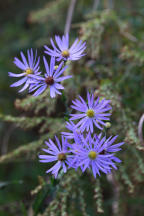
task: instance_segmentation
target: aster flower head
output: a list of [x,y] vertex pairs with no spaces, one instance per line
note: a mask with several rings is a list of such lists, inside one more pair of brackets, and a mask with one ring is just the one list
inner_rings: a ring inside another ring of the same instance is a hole
[[94,135],[94,141],[95,143],[98,139],[100,143],[100,140],[103,146],[104,146],[103,153],[103,154],[108,153],[114,153],[119,151],[122,150],[121,147],[124,143],[125,142],[121,142],[119,143],[113,144],[117,138],[118,136],[119,135],[115,136],[110,136],[107,140],[106,137],[103,137],[102,139],[102,133],[101,133],[97,136],[98,135]]
[[20,79],[20,80],[12,84],[11,87],[18,87],[22,85],[23,85],[22,89],[19,90],[19,92],[21,92],[27,89],[29,86],[32,80],[33,79],[31,75],[33,75],[34,78],[35,74],[37,76],[41,74],[41,72],[39,72],[40,67],[39,66],[40,61],[40,57],[37,58],[37,50],[34,57],[34,54],[32,48],[31,50],[27,50],[27,54],[28,58],[27,60],[25,56],[22,51],[21,54],[20,52],[22,60],[19,60],[16,56],[14,59],[14,63],[18,68],[22,70],[22,73],[17,74],[10,72],[7,74],[11,77],[21,78]]
[[90,130],[92,134],[93,132],[94,125],[101,130],[104,128],[101,126],[105,126],[104,120],[105,121],[109,120],[110,113],[107,113],[107,111],[111,110],[110,101],[105,99],[100,100],[99,97],[95,100],[94,98],[94,94],[92,92],[91,95],[88,91],[87,96],[87,101],[89,102],[84,101],[84,100],[80,95],[79,98],[81,100],[76,99],[76,100],[71,102],[74,104],[70,106],[75,110],[80,112],[81,113],[71,114],[70,120],[75,120],[80,119],[80,121],[76,124],[77,128],[78,128],[83,132],[84,130],[88,131]]
[[66,122],[66,128],[71,132],[62,132],[61,134],[67,139],[73,139],[74,137],[74,133],[77,134],[75,133],[79,134],[80,132],[79,128],[78,130],[75,124],[71,121],[68,122]]
[[122,161],[116,157],[114,155],[107,152],[104,153],[103,151],[105,148],[106,137],[99,139],[93,138],[92,138],[90,133],[89,132],[85,138],[81,133],[81,137],[82,143],[83,144],[79,145],[76,140],[76,143],[70,146],[72,146],[72,152],[75,156],[73,160],[72,167],[74,164],[74,167],[81,167],[83,173],[86,169],[91,169],[95,178],[96,178],[97,173],[100,177],[100,171],[106,174],[111,172],[112,166],[114,169],[118,169],[117,168],[114,162],[116,162],[120,163]]
[[72,157],[73,156],[68,153],[71,151],[68,151],[67,146],[68,144],[66,139],[64,139],[63,135],[62,138],[61,144],[59,140],[55,135],[55,139],[57,144],[57,146],[50,138],[48,143],[46,140],[45,144],[46,144],[48,148],[47,149],[43,149],[44,152],[48,154],[40,155],[39,156],[40,162],[44,163],[57,162],[51,168],[46,171],[46,173],[50,173],[51,172],[54,176],[56,179],[58,175],[58,171],[59,173],[60,169],[63,169],[63,172],[66,173],[71,161]]
[[53,50],[46,46],[44,46],[46,50],[45,53],[51,56],[53,56],[57,58],[57,61],[61,61],[62,60],[66,61],[68,60],[72,61],[79,60],[82,56],[86,55],[83,53],[86,48],[86,42],[81,41],[83,40],[76,39],[72,45],[73,46],[69,47],[69,38],[68,34],[64,35],[63,35],[61,39],[60,36],[55,36],[55,40],[57,44],[57,48],[56,45],[55,46],[54,42],[51,38],[51,44],[53,48]]
[[49,87],[50,89],[50,95],[52,98],[56,96],[56,94],[61,94],[60,89],[64,89],[64,87],[59,83],[63,81],[63,80],[71,78],[73,76],[62,76],[63,72],[67,69],[67,66],[64,66],[62,69],[63,63],[62,61],[57,68],[56,66],[55,68],[55,59],[56,58],[52,57],[50,63],[50,68],[47,61],[45,57],[43,57],[43,59],[46,71],[45,75],[44,76],[46,77],[37,76],[35,80],[33,80],[33,82],[30,87],[29,92],[31,92],[35,91],[34,96],[37,96],[41,94]]

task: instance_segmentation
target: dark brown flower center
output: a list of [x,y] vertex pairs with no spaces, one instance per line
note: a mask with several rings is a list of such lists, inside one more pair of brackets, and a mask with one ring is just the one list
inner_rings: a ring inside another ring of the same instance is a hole
[[59,161],[63,161],[66,160],[66,154],[65,153],[62,153],[58,154],[58,159]]
[[50,76],[46,78],[45,81],[47,85],[51,85],[54,84],[54,80],[52,76],[51,78]]

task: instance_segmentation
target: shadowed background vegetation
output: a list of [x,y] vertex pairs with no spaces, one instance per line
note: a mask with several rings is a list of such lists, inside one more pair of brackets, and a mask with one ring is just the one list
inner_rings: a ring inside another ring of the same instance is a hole
[[[144,211],[144,145],[140,141],[137,135],[138,122],[144,109],[144,1],[126,0],[101,0],[96,9],[94,6],[96,1],[90,0],[77,0],[73,16],[70,34],[70,40],[72,41],[78,36],[82,39],[87,41],[87,55],[80,61],[69,63],[69,69],[65,72],[73,75],[73,79],[65,82],[65,90],[62,96],[51,99],[48,92],[36,98],[31,96],[26,93],[20,95],[15,88],[8,87],[14,80],[8,76],[8,71],[15,72],[20,72],[13,63],[13,58],[19,55],[21,49],[25,53],[28,48],[38,49],[38,53],[42,57],[44,49],[42,45],[50,45],[50,38],[56,34],[62,35],[64,31],[69,4],[70,0],[24,0],[6,0],[0,2],[0,116],[0,216],[31,216],[35,215],[42,216],[88,216],[102,215],[106,216],[113,215],[123,216],[128,214],[132,216],[142,216]],[[70,112],[71,101],[79,94],[85,97],[87,88],[95,91],[95,96],[101,96],[111,100],[113,108],[111,128],[107,129],[107,135],[113,134],[114,135],[119,134],[118,140],[124,140],[126,144],[118,155],[123,161],[118,167],[120,168],[108,176],[103,175],[95,180],[90,172],[85,173],[77,172],[70,170],[65,176],[61,172],[59,180],[54,180],[51,176],[47,176],[45,172],[49,165],[43,164],[39,164],[37,156],[42,146],[45,139],[53,138],[56,133],[58,137],[65,126],[65,120]]]

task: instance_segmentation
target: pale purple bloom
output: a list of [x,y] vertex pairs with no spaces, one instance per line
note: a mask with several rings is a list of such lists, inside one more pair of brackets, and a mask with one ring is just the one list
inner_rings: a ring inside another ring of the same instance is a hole
[[64,34],[61,39],[60,36],[55,36],[55,40],[57,44],[57,48],[56,45],[55,46],[54,42],[51,38],[51,44],[53,48],[53,50],[51,49],[46,46],[44,46],[46,50],[45,53],[51,56],[53,56],[57,58],[56,60],[59,61],[63,60],[65,61],[69,60],[73,61],[78,60],[83,56],[86,55],[83,53],[86,48],[86,42],[81,41],[83,40],[76,39],[72,45],[73,46],[69,47],[69,37],[67,33],[64,37]]
[[80,119],[78,123],[76,124],[77,128],[79,128],[82,133],[84,130],[88,131],[90,130],[92,134],[94,125],[101,130],[104,128],[101,126],[105,126],[104,120],[108,121],[109,119],[110,113],[107,113],[107,111],[111,110],[110,101],[105,99],[100,100],[99,97],[95,100],[94,98],[94,94],[87,93],[87,98],[88,102],[85,102],[83,98],[80,95],[79,98],[81,100],[76,99],[75,101],[72,101],[73,105],[71,107],[77,111],[81,112],[79,113],[69,115],[73,117],[70,118],[70,120],[75,120]]
[[67,141],[62,135],[62,139],[61,144],[59,140],[55,135],[55,139],[57,144],[57,146],[50,138],[48,143],[46,140],[45,144],[46,144],[48,148],[47,149],[43,149],[44,152],[48,154],[40,155],[39,156],[40,162],[44,163],[57,162],[51,168],[46,171],[46,173],[50,173],[50,172],[55,176],[53,177],[57,178],[58,172],[61,170],[59,169],[63,169],[63,172],[66,173],[68,168],[70,167],[71,161],[73,156],[69,154],[71,153],[70,152],[67,148]]
[[[78,141],[77,143],[77,138],[76,136],[75,143],[76,144],[71,145],[72,150],[71,151],[75,156],[73,160],[73,163],[71,163],[71,166],[75,168],[76,167],[81,167],[83,173],[87,168],[90,169],[91,169],[95,178],[96,178],[97,173],[100,177],[100,171],[106,174],[111,172],[112,166],[114,169],[118,169],[117,168],[114,162],[116,162],[120,163],[122,161],[113,155],[115,154],[111,154],[107,152],[103,152],[106,146],[107,142],[105,137],[97,140],[95,135],[94,138],[92,138],[90,133],[88,133],[85,138],[81,133],[81,143],[80,145]],[[112,146],[115,148],[114,146],[116,145]]]
[[37,96],[41,94],[49,87],[50,89],[50,95],[52,98],[56,96],[56,94],[61,94],[60,89],[64,89],[64,87],[59,83],[63,81],[63,80],[71,78],[73,76],[62,76],[63,72],[67,69],[67,66],[64,66],[62,69],[63,63],[64,62],[61,62],[56,70],[55,69],[55,59],[56,58],[52,57],[50,63],[50,68],[45,57],[43,57],[45,67],[46,71],[45,75],[44,76],[46,77],[40,77],[42,76],[37,77],[31,85],[29,91],[30,92],[31,92],[35,91],[34,96]]
[[98,135],[94,135],[94,139],[95,141],[99,139],[99,141],[100,139],[104,147],[103,151],[104,155],[106,153],[111,153],[109,152],[114,153],[119,151],[123,149],[119,148],[125,143],[123,142],[119,142],[121,143],[112,144],[114,143],[118,136],[119,135],[112,137],[114,136],[110,136],[107,140],[105,136],[102,138],[102,133],[101,133],[97,136]]
[[76,125],[71,121],[67,122],[66,123],[66,128],[72,132],[62,132],[61,134],[67,139],[73,139],[74,137],[74,133],[79,133],[80,131],[81,130],[77,129]]
[[18,68],[22,70],[22,73],[17,74],[10,72],[7,74],[11,77],[14,77],[21,78],[20,80],[12,84],[11,87],[17,87],[23,85],[22,89],[19,90],[19,92],[21,92],[27,89],[29,86],[33,78],[32,79],[32,74],[34,78],[35,74],[37,76],[41,74],[41,72],[39,72],[40,67],[39,66],[40,61],[40,57],[37,58],[37,50],[34,57],[33,51],[31,48],[31,50],[27,50],[28,59],[27,60],[25,56],[22,51],[20,54],[21,54],[22,61],[20,60],[16,57],[14,59],[14,63]]

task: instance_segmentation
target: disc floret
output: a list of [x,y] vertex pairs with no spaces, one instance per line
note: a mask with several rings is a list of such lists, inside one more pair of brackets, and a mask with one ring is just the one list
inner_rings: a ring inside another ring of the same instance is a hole
[[92,160],[96,159],[97,155],[98,154],[94,151],[90,151],[88,155],[88,157]]
[[29,68],[25,70],[26,76],[30,74],[33,74],[33,70],[30,68]]
[[59,153],[58,156],[58,160],[61,161],[65,161],[66,159],[66,154],[64,153]]
[[86,113],[86,115],[90,118],[94,117],[95,113],[93,109],[88,109]]
[[64,50],[63,52],[62,50],[62,56],[66,58],[70,57],[68,56],[70,55],[68,50]]
[[54,84],[54,80],[52,76],[50,76],[46,78],[45,81],[47,85],[53,85]]

